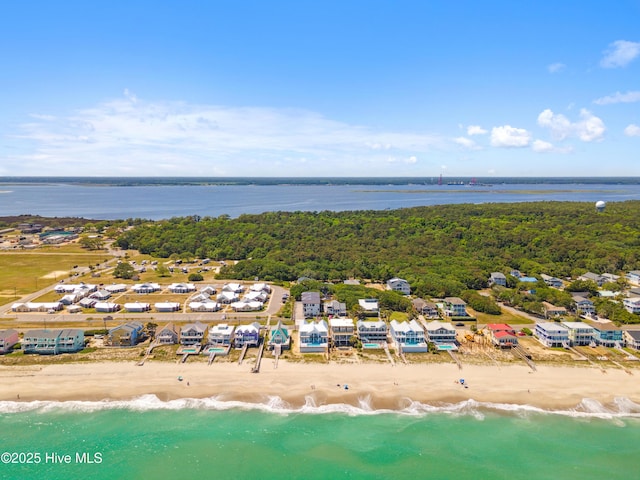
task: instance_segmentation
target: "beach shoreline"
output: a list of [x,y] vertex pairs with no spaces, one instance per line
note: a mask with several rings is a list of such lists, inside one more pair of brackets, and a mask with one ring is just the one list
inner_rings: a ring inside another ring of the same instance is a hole
[[266,361],[260,373],[251,373],[248,365],[222,363],[209,366],[203,363],[149,362],[142,366],[127,362],[99,362],[87,364],[67,364],[0,367],[0,401],[126,401],[152,394],[164,402],[188,398],[201,399],[214,397],[220,401],[264,404],[277,399],[292,408],[299,408],[310,403],[315,406],[343,404],[375,410],[404,410],[414,402],[437,407],[471,400],[492,404],[526,405],[548,410],[564,410],[578,407],[584,399],[592,399],[603,405],[611,405],[620,397],[640,404],[640,385],[634,378],[640,370],[609,369],[605,371],[590,367],[541,366],[535,371],[523,366],[510,366],[469,365],[460,370],[453,364],[420,365],[332,364],[309,364],[280,361],[277,368]]

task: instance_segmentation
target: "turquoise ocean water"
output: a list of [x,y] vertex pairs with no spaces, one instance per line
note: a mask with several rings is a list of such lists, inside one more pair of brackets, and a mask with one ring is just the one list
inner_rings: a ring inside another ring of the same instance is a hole
[[[586,401],[574,411],[546,412],[526,406],[482,405],[473,402],[436,408],[415,403],[402,412],[378,412],[342,405],[288,409],[275,399],[268,406],[219,402],[214,399],[161,402],[151,395],[129,402],[42,402],[26,403],[0,402],[0,426],[2,437],[0,479],[42,478],[47,479],[90,478],[94,480],[123,478],[158,479],[218,478],[293,479],[357,478],[546,479],[637,478],[638,447],[640,443],[640,406],[623,399],[613,408]],[[70,463],[60,463],[66,454],[70,456]],[[24,464],[30,452],[34,463]],[[15,464],[5,453],[14,454]]]

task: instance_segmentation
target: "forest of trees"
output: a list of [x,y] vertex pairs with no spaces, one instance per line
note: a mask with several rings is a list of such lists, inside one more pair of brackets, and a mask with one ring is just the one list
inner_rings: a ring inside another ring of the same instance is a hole
[[[256,277],[268,281],[290,281],[302,276],[324,281],[363,278],[381,282],[395,276],[407,279],[416,295],[440,297],[459,294],[486,286],[490,271],[508,272],[514,267],[531,276],[543,273],[562,278],[575,277],[587,271],[619,273],[640,268],[640,201],[609,203],[605,212],[597,214],[591,203],[565,202],[545,202],[432,206],[379,211],[272,212],[238,217],[184,217],[152,222],[141,222],[118,237],[117,245],[161,257],[177,256],[240,260],[237,264],[224,267],[220,273],[223,278],[250,279]],[[481,306],[482,300],[467,293],[469,299]]]

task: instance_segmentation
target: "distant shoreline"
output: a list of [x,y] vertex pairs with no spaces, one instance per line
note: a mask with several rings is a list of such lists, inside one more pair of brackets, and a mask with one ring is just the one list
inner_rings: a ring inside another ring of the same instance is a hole
[[464,177],[466,176],[440,178],[436,175],[420,177],[106,177],[36,176],[10,176],[0,177],[0,185],[23,184],[41,185],[66,184],[89,186],[171,186],[225,186],[236,185],[240,186],[255,185],[265,186],[298,185],[429,185],[444,187],[466,185],[481,187],[489,185],[514,184],[544,184],[557,185],[580,184],[625,185],[640,185],[640,177]]

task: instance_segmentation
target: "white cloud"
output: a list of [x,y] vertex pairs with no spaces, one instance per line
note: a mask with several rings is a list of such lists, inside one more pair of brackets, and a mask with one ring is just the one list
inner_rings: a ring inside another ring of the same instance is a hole
[[549,128],[554,139],[559,140],[565,139],[570,133],[572,129],[571,123],[563,114],[554,114],[549,108],[539,114],[537,121],[540,126]]
[[[384,130],[332,120],[314,112],[289,109],[238,107],[191,104],[183,102],[148,102],[125,90],[124,97],[65,115],[51,116],[32,115],[31,121],[20,126],[20,133],[11,138],[21,144],[19,150],[25,153],[9,158],[21,165],[22,174],[135,175],[230,175],[319,175],[326,174],[356,175],[386,164],[390,153],[408,167],[400,173],[409,174],[421,153],[446,146],[446,141],[438,136],[424,133]],[[376,174],[384,175],[392,172],[379,169]]]
[[590,142],[596,140],[601,140],[606,129],[602,120],[594,115],[586,109],[581,109],[580,113],[581,121],[575,124],[575,127],[577,135],[583,142]]
[[547,66],[547,70],[551,73],[556,73],[562,71],[566,66],[566,65],[562,63],[557,62]]
[[540,140],[536,140],[532,143],[531,147],[533,151],[540,153],[550,152],[554,150],[554,146],[551,143]]
[[457,144],[467,149],[471,150],[475,150],[480,148],[473,140],[465,137],[458,137],[453,140],[456,144]]
[[418,161],[417,157],[414,155],[407,157],[400,157],[402,158],[392,156],[387,158],[387,163],[394,164],[400,163],[409,165],[416,164]]
[[640,101],[640,91],[628,91],[630,92],[623,93],[617,92],[612,95],[599,98],[593,101],[596,104],[601,105],[605,105],[621,103],[632,103]]
[[561,114],[555,114],[549,109],[545,109],[538,117],[538,124],[543,127],[550,129],[552,137],[556,140],[563,140],[571,136],[575,136],[585,142],[589,142],[602,139],[606,128],[602,120],[594,115],[589,111],[585,109],[581,109],[580,114],[581,120],[577,122],[573,123],[566,117]]
[[484,129],[480,126],[476,125],[471,125],[467,127],[467,134],[471,136],[474,135],[483,135],[487,133],[488,133],[486,129]]
[[494,127],[491,132],[491,145],[497,147],[525,147],[529,145],[531,139],[531,135],[527,130],[519,128],[512,127],[508,125],[504,125],[506,126]]
[[608,49],[604,52],[604,56],[599,65],[604,68],[615,68],[624,67],[640,55],[640,42],[632,42],[624,40],[619,40],[610,44]]
[[558,147],[548,142],[539,139],[532,142],[531,147],[532,150],[537,153],[569,153],[573,151],[573,148],[570,146],[562,147]]
[[633,124],[631,124],[626,127],[624,131],[625,135],[632,137],[640,137],[640,126]]

